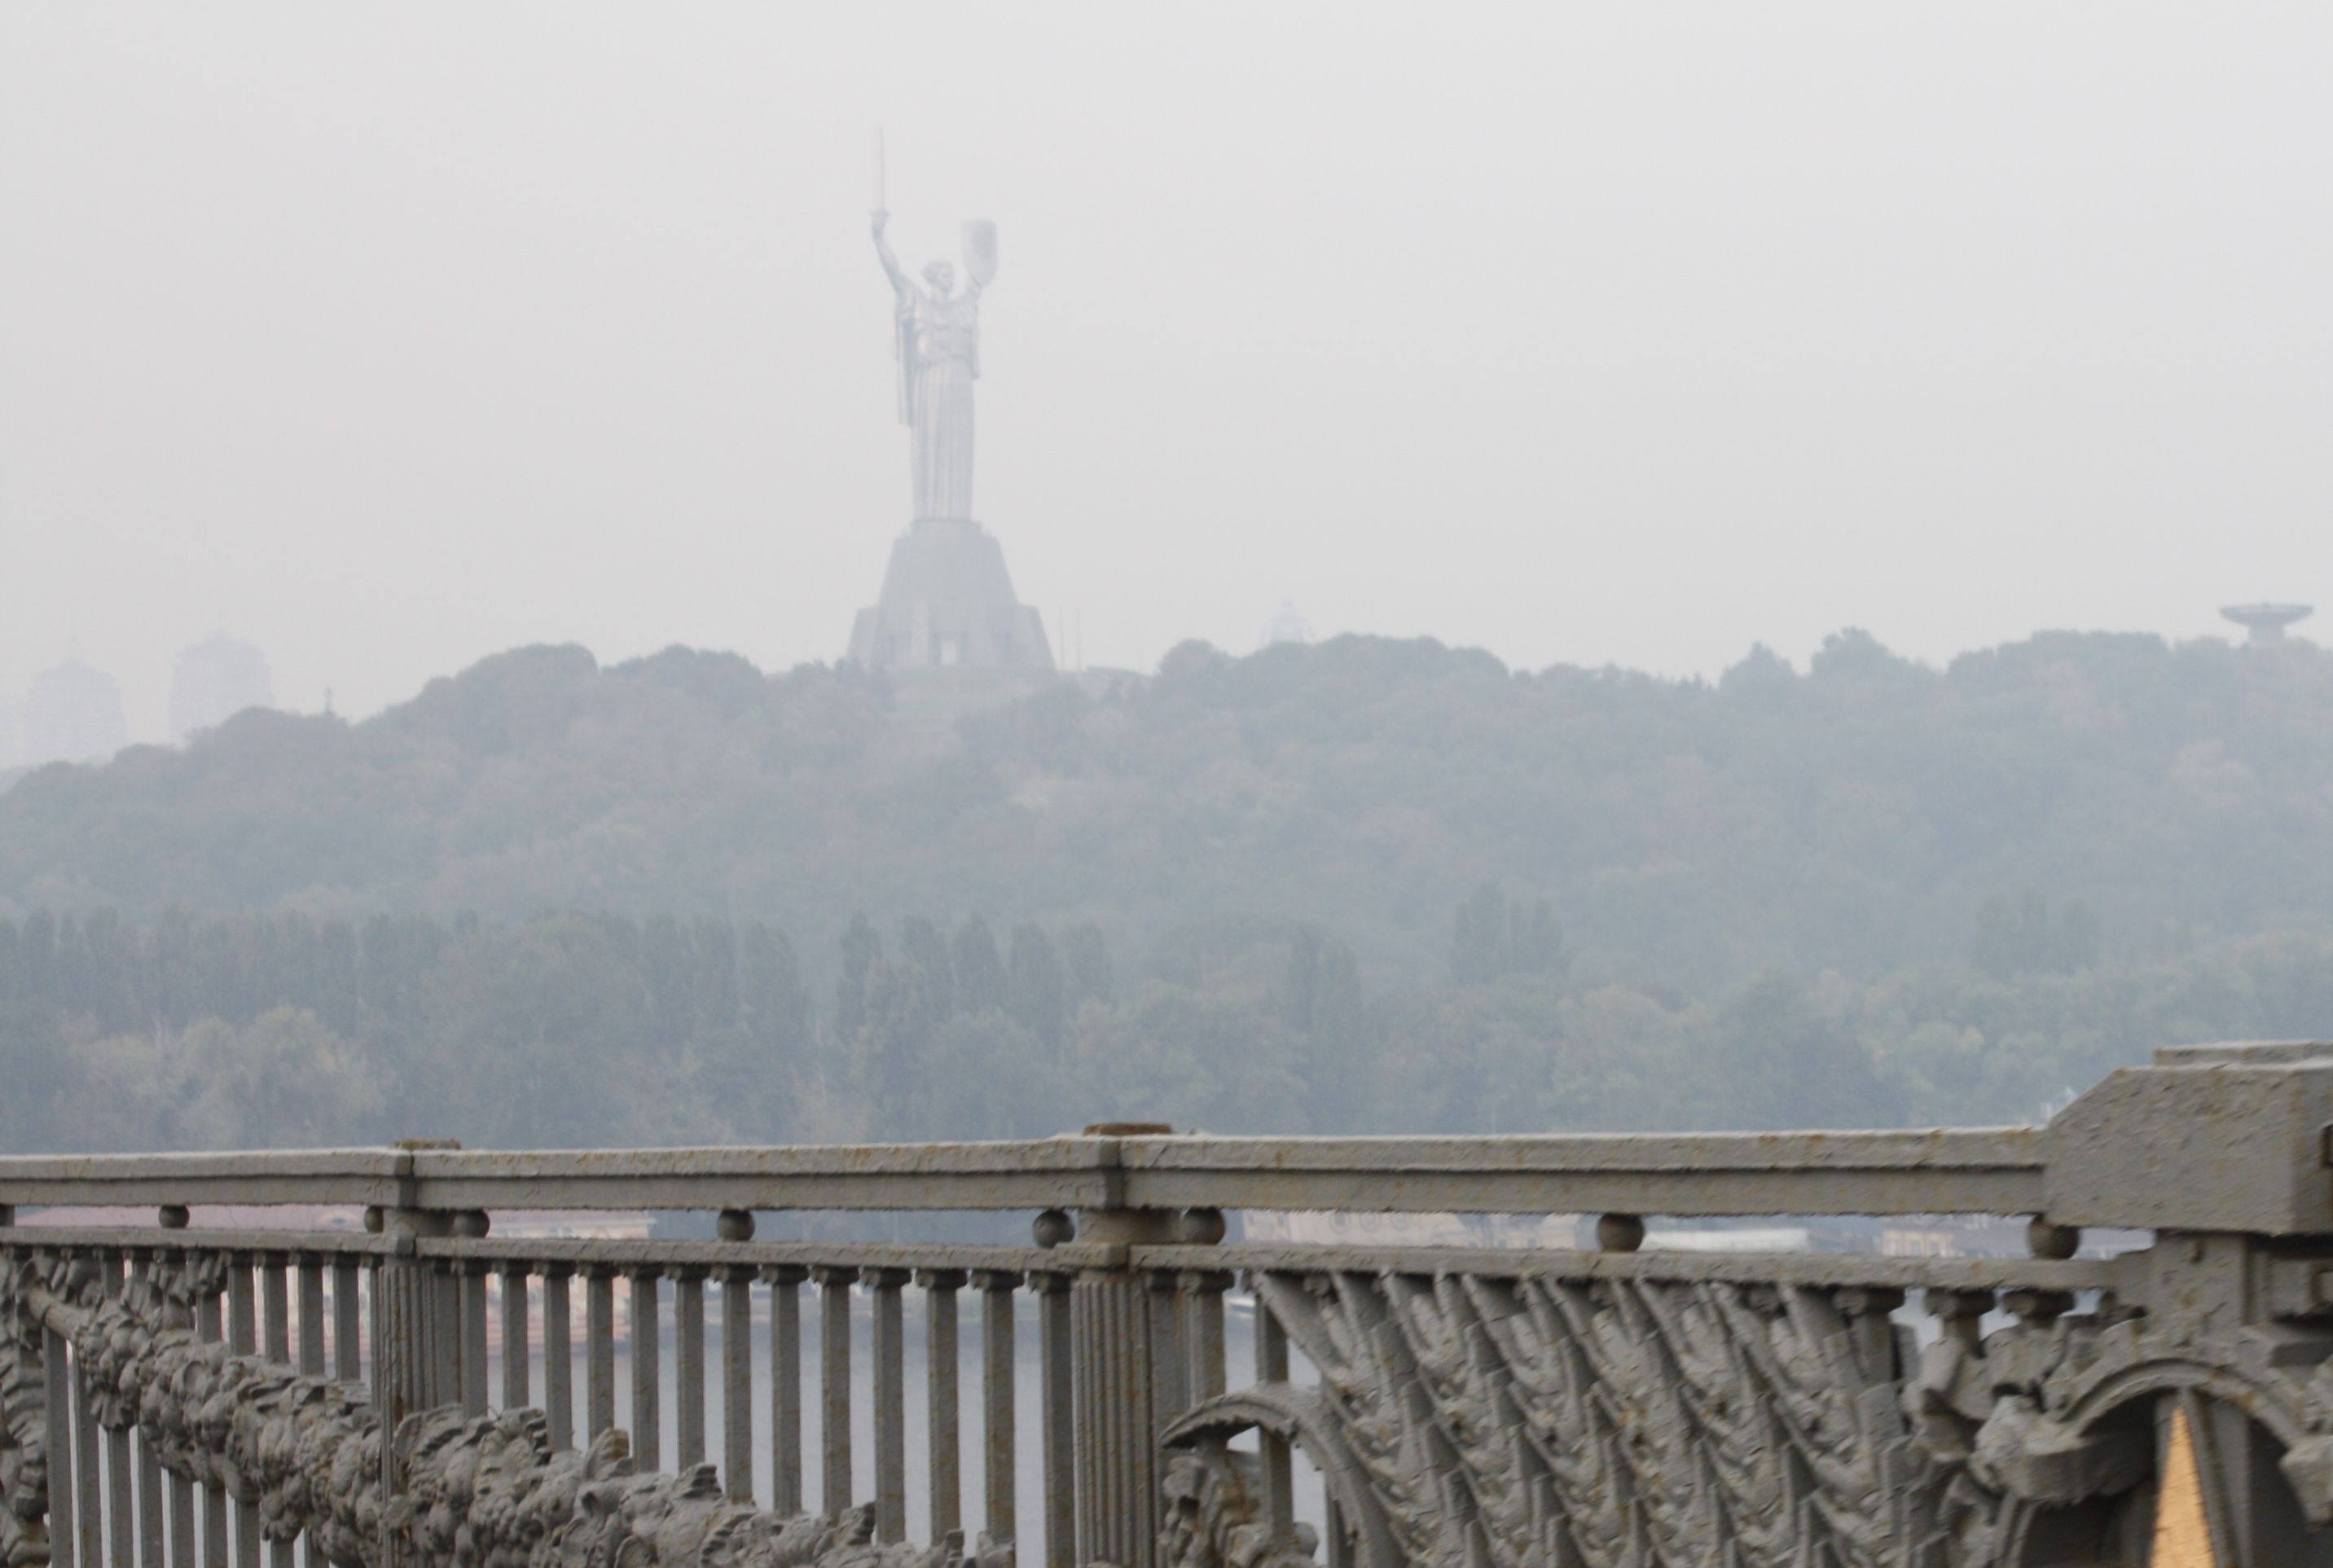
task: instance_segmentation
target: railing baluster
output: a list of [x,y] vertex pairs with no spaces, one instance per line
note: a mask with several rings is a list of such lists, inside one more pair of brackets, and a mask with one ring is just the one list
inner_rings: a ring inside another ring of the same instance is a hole
[[298,1264],[298,1364],[302,1373],[321,1379],[326,1372],[324,1265],[320,1255],[302,1255]]
[[[324,1269],[322,1256],[305,1253],[298,1258],[298,1366],[302,1373],[321,1379],[326,1371],[324,1308]],[[301,1558],[306,1568],[325,1568],[325,1560],[312,1535],[304,1534],[301,1543]]]
[[[166,1472],[160,1477],[168,1515],[168,1560],[172,1568],[196,1568],[196,1540],[194,1492],[189,1483],[173,1472]],[[163,1230],[184,1229],[191,1216],[183,1205],[158,1205],[156,1216],[157,1226]],[[152,1265],[183,1267],[187,1260],[182,1253],[157,1252]],[[158,1456],[149,1453],[149,1460],[158,1469]],[[203,1332],[198,1303],[197,1320],[197,1333]]]
[[1029,1275],[1029,1284],[1038,1293],[1040,1304],[1042,1429],[1044,1468],[1045,1561],[1048,1568],[1073,1568],[1077,1561],[1075,1473],[1076,1467],[1072,1328],[1070,1274],[1047,1271]]
[[163,1480],[168,1516],[168,1559],[172,1568],[195,1568],[197,1550],[194,1489],[189,1483],[174,1473],[165,1471]]
[[363,1321],[359,1264],[353,1259],[341,1259],[334,1264],[332,1289],[333,1340],[332,1347],[334,1377],[339,1380],[355,1382],[363,1378]]
[[69,1355],[69,1342],[53,1329],[42,1330],[44,1383],[44,1430],[47,1435],[51,1562],[53,1568],[96,1568],[92,1560],[81,1555],[73,1446],[71,1440],[73,1417],[72,1373]]
[[[104,1430],[101,1440],[105,1454],[106,1479],[106,1551],[109,1568],[131,1568],[136,1534],[130,1430]],[[98,1267],[106,1295],[119,1299],[123,1290],[123,1255],[103,1254]]]
[[1187,1389],[1184,1361],[1183,1340],[1186,1299],[1181,1290],[1181,1271],[1160,1269],[1148,1271],[1147,1314],[1150,1348],[1151,1384],[1149,1402],[1152,1430],[1135,1434],[1135,1440],[1155,1447],[1159,1434],[1186,1407]]
[[1841,1291],[1833,1297],[1834,1303],[1845,1318],[1853,1353],[1866,1378],[1877,1381],[1894,1381],[1897,1352],[1893,1313],[1905,1304],[1906,1293],[1900,1289],[1859,1288]]
[[703,1283],[706,1272],[702,1266],[687,1265],[673,1268],[677,1370],[677,1468],[684,1470],[704,1462],[706,1431],[705,1394],[705,1320]]
[[763,1271],[771,1291],[770,1339],[772,1402],[772,1509],[783,1516],[803,1512],[801,1287],[807,1271],[795,1265],[776,1265]]
[[506,1411],[525,1409],[531,1404],[531,1352],[529,1272],[523,1260],[504,1261],[501,1270],[502,1405]]
[[[157,1451],[141,1433],[131,1433],[135,1449],[138,1541],[139,1568],[164,1568],[166,1546],[162,1472]],[[133,1291],[149,1282],[153,1263],[149,1251],[140,1248],[130,1252],[130,1280]]]
[[959,1402],[958,1292],[967,1281],[964,1272],[948,1270],[923,1270],[917,1277],[926,1293],[927,1390],[926,1416],[928,1451],[929,1541],[937,1544],[962,1526],[961,1428]]
[[1216,1270],[1191,1270],[1182,1275],[1187,1353],[1187,1404],[1194,1405],[1225,1392],[1227,1385],[1224,1338],[1224,1294],[1233,1281],[1229,1273]]
[[195,1492],[190,1483],[174,1472],[164,1472],[163,1482],[168,1515],[168,1558],[171,1568],[195,1568],[197,1558],[197,1540]]
[[466,1416],[484,1415],[489,1408],[489,1366],[487,1348],[487,1277],[492,1266],[483,1259],[465,1258],[456,1263],[460,1289],[460,1401]]
[[75,1552],[78,1562],[93,1564],[106,1562],[103,1513],[104,1486],[99,1435],[82,1370],[75,1357],[72,1394],[72,1425],[68,1438],[75,1451]]
[[982,1294],[984,1528],[999,1543],[1014,1540],[1017,1505],[1014,1407],[1015,1291],[1022,1276],[1013,1272],[982,1270],[973,1279]]
[[289,1293],[285,1255],[275,1253],[257,1254],[263,1354],[268,1359],[287,1366],[292,1364]]
[[873,1290],[874,1407],[877,1539],[888,1543],[906,1539],[904,1325],[902,1291],[910,1275],[907,1269],[879,1268],[866,1271]]
[[573,1447],[573,1411],[570,1265],[549,1261],[542,1265],[542,1313],[544,1371],[544,1398],[549,1441],[555,1451]]
[[[227,1516],[228,1498],[222,1486],[206,1485],[202,1487],[202,1561],[205,1568],[226,1568],[231,1555]],[[197,1332],[204,1341],[216,1343],[223,1338],[220,1297],[215,1294],[206,1294],[197,1303]]]
[[614,1427],[615,1400],[614,1313],[614,1270],[610,1265],[593,1265],[587,1275],[586,1386],[588,1439],[596,1439],[600,1434]]
[[430,1385],[438,1402],[459,1402],[461,1396],[462,1332],[462,1282],[453,1260],[441,1258],[434,1261],[427,1274],[433,1304],[428,1322],[432,1324],[431,1343],[424,1350],[432,1369]]
[[102,1467],[94,1417],[82,1369],[75,1352],[72,1392],[72,1419],[68,1439],[74,1448],[75,1501],[75,1551],[78,1561],[91,1568],[104,1562]]
[[753,1497],[752,1293],[754,1272],[750,1266],[732,1265],[722,1269],[723,1400],[724,1433],[723,1468],[726,1496],[734,1502],[750,1503]]
[[852,1486],[850,1288],[859,1271],[851,1266],[821,1266],[811,1272],[821,1292],[821,1415],[822,1470],[821,1508],[827,1517],[837,1517],[852,1504]]
[[660,1271],[655,1265],[638,1265],[628,1270],[630,1285],[630,1354],[632,1376],[632,1446],[639,1469],[652,1474],[663,1469],[660,1415]]
[[[1288,1441],[1268,1431],[1258,1431],[1266,1522],[1277,1532],[1293,1522],[1291,1456]],[[1260,1290],[1254,1293],[1254,1335],[1255,1375],[1257,1383],[1285,1383],[1289,1377],[1289,1355],[1286,1331],[1269,1309]]]
[[[265,1356],[271,1361],[285,1367],[293,1364],[288,1256],[279,1252],[260,1255],[261,1311]],[[267,1559],[272,1568],[294,1568],[298,1551],[293,1540],[268,1540]]]
[[[228,1308],[230,1345],[235,1354],[254,1355],[257,1346],[253,1275],[250,1257],[241,1255],[232,1255],[228,1271]],[[238,1502],[235,1504],[234,1556],[240,1568],[256,1568],[261,1559],[259,1518],[256,1503]]]

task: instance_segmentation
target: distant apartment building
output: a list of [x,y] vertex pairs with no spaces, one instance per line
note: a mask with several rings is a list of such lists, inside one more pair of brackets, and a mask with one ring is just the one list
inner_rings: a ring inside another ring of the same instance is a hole
[[247,708],[273,707],[272,679],[264,656],[257,648],[220,633],[184,651],[176,660],[174,686],[168,708],[172,740],[181,743],[197,732],[212,728]]
[[127,744],[127,727],[119,686],[112,677],[74,658],[34,677],[23,707],[23,761],[35,766],[53,762],[90,763],[106,761]]

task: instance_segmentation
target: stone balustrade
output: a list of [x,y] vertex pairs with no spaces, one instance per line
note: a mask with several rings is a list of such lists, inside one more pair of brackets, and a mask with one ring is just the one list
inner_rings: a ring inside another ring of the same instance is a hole
[[[11,1568],[291,1568],[294,1563],[649,1568],[649,1564],[1283,1568],[1299,1562],[1622,1567],[2333,1563],[2333,1046],[2256,1044],[2177,1050],[2110,1077],[2042,1128],[1920,1131],[1400,1139],[1218,1139],[1121,1127],[1040,1141],[825,1148],[494,1152],[444,1148],[0,1159],[0,1544]],[[1891,1216],[1950,1236],[1952,1216],[2014,1217],[2021,1245],[2002,1256],[1765,1249],[1776,1219]],[[1375,1244],[1353,1216],[1581,1216],[1576,1246]],[[763,1231],[961,1235],[965,1210],[1025,1216],[1026,1245],[774,1238]],[[709,1215],[635,1236],[539,1234],[500,1216]],[[1336,1240],[1248,1239],[1243,1215],[1334,1213]],[[208,1224],[215,1206],[277,1209],[281,1227]],[[315,1227],[332,1206],[361,1226]]]

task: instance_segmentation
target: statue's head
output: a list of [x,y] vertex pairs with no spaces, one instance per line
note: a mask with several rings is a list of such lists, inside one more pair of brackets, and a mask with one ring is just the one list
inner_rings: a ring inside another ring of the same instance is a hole
[[946,296],[952,293],[955,280],[955,271],[951,263],[944,259],[937,259],[930,263],[924,270],[924,275],[937,294]]

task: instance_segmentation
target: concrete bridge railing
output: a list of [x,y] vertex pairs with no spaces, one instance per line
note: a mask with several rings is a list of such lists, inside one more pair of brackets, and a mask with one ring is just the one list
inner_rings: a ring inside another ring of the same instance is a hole
[[[0,1544],[11,1568],[284,1568],[305,1563],[782,1568],[799,1563],[1289,1568],[1301,1562],[1624,1567],[2333,1563],[2333,1049],[2287,1044],[2183,1049],[2111,1077],[2043,1128],[1791,1134],[1446,1139],[1213,1139],[1124,1126],[1043,1141],[917,1146],[495,1153],[442,1148],[0,1159]],[[1759,1232],[1702,1228],[1689,1251],[1663,1246],[1665,1222],[1788,1216],[2018,1216],[2023,1246],[2004,1257],[1762,1250]],[[1487,1246],[1260,1238],[1265,1214],[1581,1216],[1586,1245]],[[952,1210],[1032,1214],[1029,1246],[757,1240],[758,1217],[857,1209],[898,1236]],[[605,1217],[710,1213],[715,1240],[611,1235]],[[516,1218],[598,1216],[583,1235]],[[336,1205],[362,1226],[313,1227]]]

